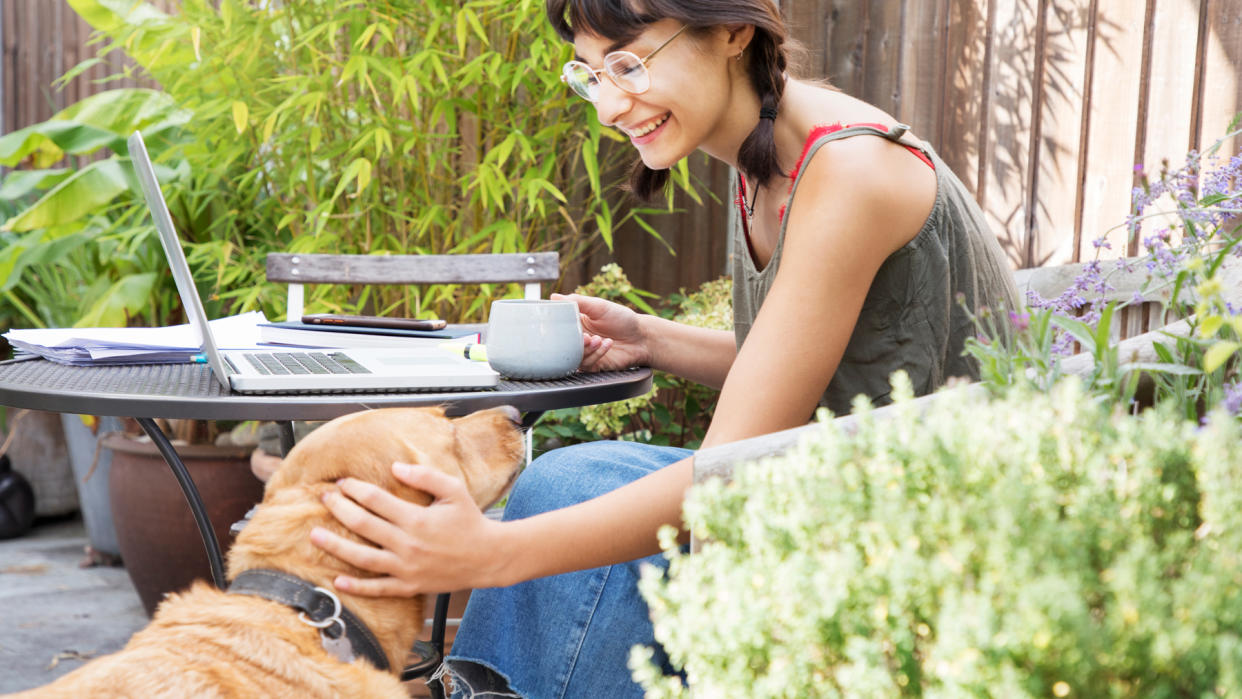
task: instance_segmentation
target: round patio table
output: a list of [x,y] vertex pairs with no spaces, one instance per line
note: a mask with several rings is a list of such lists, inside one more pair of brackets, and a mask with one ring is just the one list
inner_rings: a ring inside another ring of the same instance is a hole
[[[227,588],[222,552],[197,488],[166,435],[153,418],[277,421],[281,426],[281,447],[286,453],[293,443],[292,420],[326,420],[361,410],[386,407],[441,406],[451,417],[502,405],[515,406],[523,415],[523,425],[529,428],[544,411],[616,401],[643,395],[651,389],[652,375],[648,368],[574,375],[558,380],[534,381],[502,380],[496,388],[482,390],[363,393],[239,394],[220,386],[207,364],[161,364],[87,367],[67,366],[40,359],[19,359],[0,363],[0,406],[48,411],[135,418],[159,450],[175,476],[191,510],[207,553],[213,582],[222,589]],[[416,647],[425,660],[404,669],[402,680],[427,675],[442,658],[448,594],[437,597],[430,652]],[[443,696],[442,688],[429,682],[434,698]]]
[[279,394],[239,394],[222,387],[206,364],[161,364],[85,367],[69,366],[38,359],[0,362],[0,406],[68,413],[135,418],[155,444],[174,473],[192,511],[207,553],[214,582],[224,588],[223,556],[196,487],[165,433],[154,423],[154,418],[279,421],[282,425],[282,447],[286,452],[292,445],[291,420],[326,420],[361,410],[386,407],[441,406],[451,417],[502,405],[515,406],[523,415],[527,428],[545,411],[621,400],[645,394],[651,387],[651,370],[646,368],[584,374],[579,372],[562,379],[541,381],[515,381],[502,379],[496,388],[481,390],[407,392]]

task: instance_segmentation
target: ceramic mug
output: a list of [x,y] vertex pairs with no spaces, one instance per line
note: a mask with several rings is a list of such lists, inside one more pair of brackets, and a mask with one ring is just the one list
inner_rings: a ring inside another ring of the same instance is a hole
[[507,299],[495,301],[491,305],[486,337],[487,360],[492,368],[506,377],[516,379],[550,379],[564,377],[577,369],[582,360],[583,340],[577,304],[570,300]]

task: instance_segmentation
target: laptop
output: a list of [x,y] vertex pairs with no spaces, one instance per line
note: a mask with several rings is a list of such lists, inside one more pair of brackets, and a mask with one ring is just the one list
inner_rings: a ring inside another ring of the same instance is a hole
[[241,393],[321,393],[392,392],[495,388],[500,376],[484,362],[473,361],[439,348],[375,348],[307,350],[221,350],[214,338],[202,303],[140,132],[135,131],[128,140],[130,156],[153,218],[182,302],[192,326],[201,338],[202,350],[213,374],[223,387]]

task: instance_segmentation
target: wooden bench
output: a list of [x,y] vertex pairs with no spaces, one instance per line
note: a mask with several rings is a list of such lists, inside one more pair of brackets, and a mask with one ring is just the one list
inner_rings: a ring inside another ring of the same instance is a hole
[[559,279],[559,254],[555,252],[517,253],[442,255],[393,255],[269,253],[266,259],[266,277],[268,281],[289,283],[286,320],[292,321],[301,320],[304,302],[304,285],[312,283],[389,285],[520,283],[524,285],[525,298],[536,299],[541,297],[541,283]]

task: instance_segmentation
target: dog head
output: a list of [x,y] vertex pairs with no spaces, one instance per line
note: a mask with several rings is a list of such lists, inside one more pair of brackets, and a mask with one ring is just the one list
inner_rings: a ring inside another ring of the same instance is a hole
[[463,480],[476,503],[483,509],[500,499],[515,476],[525,451],[516,410],[506,407],[483,410],[460,418],[448,418],[440,408],[391,408],[360,412],[332,420],[310,433],[293,448],[267,484],[263,502],[229,551],[229,576],[250,568],[276,568],[328,587],[335,574],[366,575],[319,550],[308,542],[311,528],[321,526],[351,538],[358,538],[336,522],[319,498],[341,478],[350,477],[373,483],[409,501],[426,506],[431,496],[400,483],[391,472],[394,461],[433,467]]

